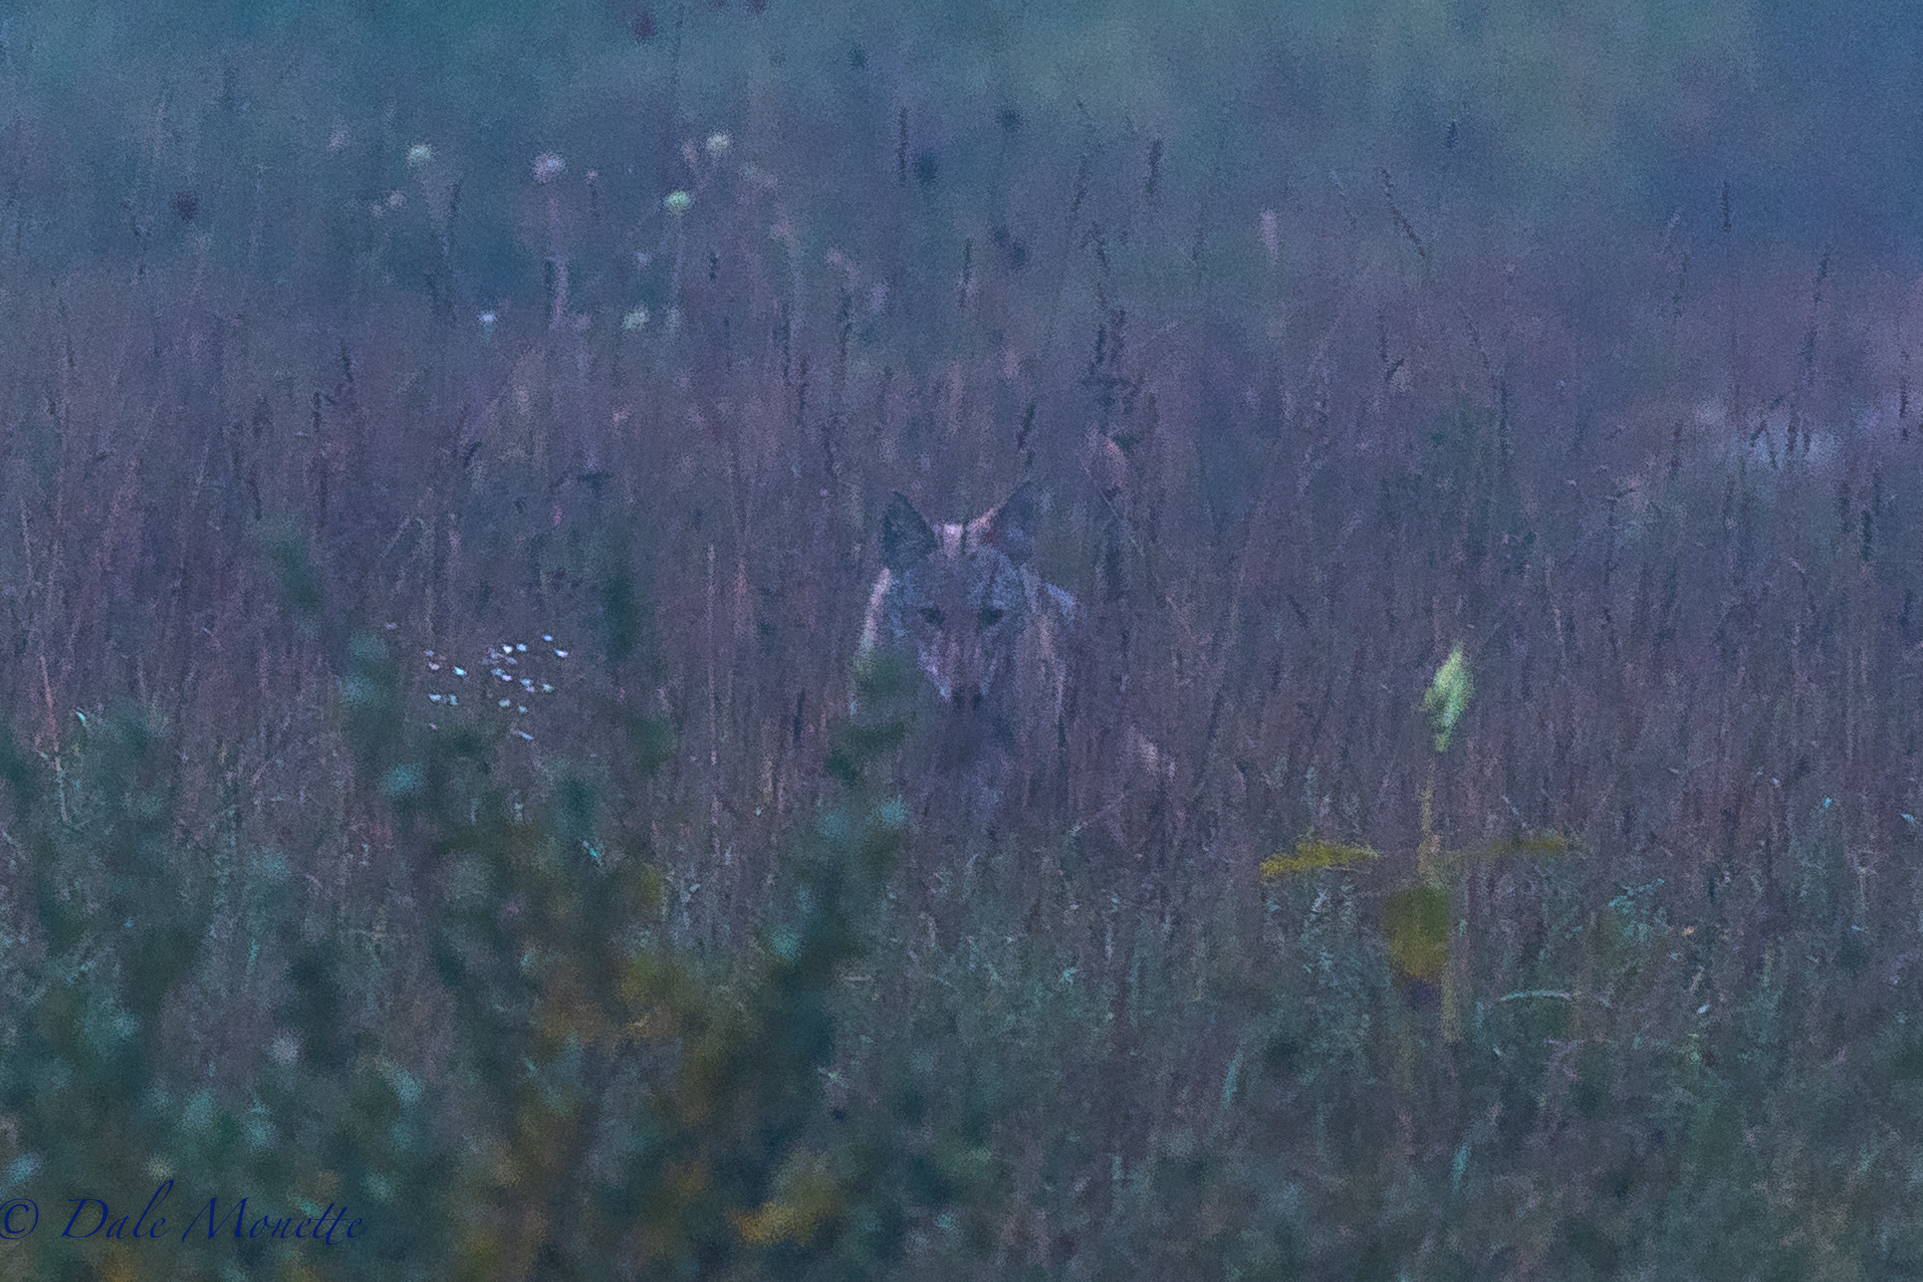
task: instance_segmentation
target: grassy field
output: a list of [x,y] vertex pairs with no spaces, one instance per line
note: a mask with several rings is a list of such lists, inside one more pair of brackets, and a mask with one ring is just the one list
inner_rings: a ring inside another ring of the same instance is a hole
[[[1025,9],[609,3],[435,8],[373,1],[302,8],[25,5],[0,35],[0,1274],[41,1278],[1884,1278],[1923,1274],[1923,1029],[1908,1028],[1919,935],[1923,427],[1910,385],[1917,259],[1893,133],[1911,117],[1901,33],[1808,31],[1715,5],[1677,22],[1636,6],[1557,15],[1515,5],[1232,6],[1180,24],[1148,4],[1056,17]],[[1030,482],[1036,566],[1075,601],[1075,687],[1055,743],[1021,748],[993,805],[959,805],[919,675],[854,663],[894,491],[939,523],[984,512]]]

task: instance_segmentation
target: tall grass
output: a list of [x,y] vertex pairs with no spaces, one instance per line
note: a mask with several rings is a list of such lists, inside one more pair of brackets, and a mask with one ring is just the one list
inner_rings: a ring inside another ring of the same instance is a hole
[[[924,108],[878,27],[818,58],[739,12],[693,8],[538,27],[560,44],[613,30],[625,53],[574,49],[569,91],[473,117],[319,89],[324,40],[277,80],[259,58],[183,66],[110,129],[128,181],[68,207],[48,69],[1,146],[19,179],[0,290],[0,690],[9,718],[0,827],[0,1198],[34,1197],[41,1227],[0,1247],[22,1275],[1375,1277],[1900,1275],[1923,1255],[1907,1199],[1923,1044],[1908,1028],[1915,944],[1917,507],[1906,302],[1861,263],[1781,258],[1714,207],[1584,245],[1579,222],[1495,231],[1461,212],[1453,147],[1290,170],[1270,188],[1171,118],[1126,123],[1014,86],[970,116]],[[906,691],[850,688],[882,510],[898,488],[927,512],[981,512],[1025,478],[1043,490],[1036,563],[1083,604],[1067,786],[978,829],[913,823],[897,792],[918,731]],[[170,1230],[209,1206],[297,1218],[348,1205],[367,1236],[319,1251],[278,1240],[61,1238],[74,1198],[130,1214],[170,1180]],[[734,47],[806,64],[795,98],[718,89]],[[1440,753],[1422,694],[1455,642],[1476,689]],[[1165,773],[1126,760],[1139,738],[1173,762]]]

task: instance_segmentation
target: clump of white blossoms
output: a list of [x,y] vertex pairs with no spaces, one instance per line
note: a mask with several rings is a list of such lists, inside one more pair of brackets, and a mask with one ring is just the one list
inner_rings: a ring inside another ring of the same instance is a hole
[[[534,705],[556,693],[556,666],[569,658],[569,650],[555,645],[552,634],[542,634],[540,645],[506,641],[489,646],[482,660],[469,666],[433,649],[423,649],[428,702],[442,710],[466,709],[468,718],[505,719],[506,733],[529,743],[535,738],[524,720]],[[441,729],[439,722],[429,721],[429,730]]]
[[533,163],[533,177],[536,182],[544,185],[551,182],[565,172],[566,164],[562,157],[552,151],[543,153],[536,157]]

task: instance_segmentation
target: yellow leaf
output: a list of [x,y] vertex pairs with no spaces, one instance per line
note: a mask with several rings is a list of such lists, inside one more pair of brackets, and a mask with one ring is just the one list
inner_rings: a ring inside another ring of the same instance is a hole
[[1264,879],[1278,878],[1328,867],[1347,866],[1378,857],[1377,852],[1367,847],[1333,843],[1305,837],[1291,852],[1278,854],[1264,861],[1258,869]]
[[1437,672],[1431,687],[1424,697],[1423,706],[1435,725],[1435,744],[1437,752],[1445,751],[1452,733],[1472,694],[1473,684],[1467,668],[1462,645],[1458,642]]

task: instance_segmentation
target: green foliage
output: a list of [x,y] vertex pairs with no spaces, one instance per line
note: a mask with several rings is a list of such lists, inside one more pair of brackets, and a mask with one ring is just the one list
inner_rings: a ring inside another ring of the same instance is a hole
[[1388,897],[1383,913],[1384,935],[1398,975],[1433,983],[1440,978],[1448,958],[1451,892],[1445,887],[1419,884],[1400,888]]
[[434,949],[436,970],[456,1004],[456,1023],[477,1090],[460,1110],[487,1159],[465,1175],[460,1198],[470,1225],[452,1248],[463,1275],[488,1276],[538,1265],[549,1276],[593,1276],[603,1258],[624,1258],[649,1273],[704,1274],[778,1260],[783,1272],[890,1250],[885,1223],[899,1218],[898,1191],[876,1184],[859,1153],[816,1151],[807,1136],[819,1112],[820,1077],[836,1046],[830,1004],[840,968],[867,950],[861,922],[888,875],[901,839],[900,818],[859,798],[828,812],[785,867],[786,905],[771,916],[753,953],[739,964],[715,969],[673,952],[656,931],[661,885],[643,847],[598,849],[594,797],[580,781],[566,782],[538,812],[516,816],[500,788],[480,784],[474,742],[446,736],[425,740],[415,835],[424,865],[442,871]]
[[[8,959],[7,984],[25,1003],[8,1033],[0,1091],[17,1143],[13,1171],[84,1188],[121,1188],[128,1170],[224,1190],[243,1183],[254,1202],[329,1196],[385,1221],[381,1242],[343,1265],[356,1277],[391,1269],[492,1277],[537,1267],[544,1276],[599,1276],[610,1258],[656,1273],[860,1277],[899,1256],[906,1217],[952,1196],[956,1181],[874,1132],[851,1144],[820,1132],[822,1075],[836,1051],[833,1000],[842,968],[868,950],[867,921],[901,847],[903,812],[859,790],[824,814],[785,865],[782,897],[749,956],[719,967],[674,951],[658,930],[663,888],[645,846],[606,832],[591,786],[566,778],[532,811],[488,779],[488,744],[472,733],[425,734],[401,715],[400,681],[384,644],[361,634],[341,686],[342,716],[370,813],[391,815],[412,892],[431,907],[432,960],[456,1029],[452,1083],[407,1066],[397,1029],[368,1028],[351,1009],[380,970],[345,937],[305,934],[288,914],[284,882],[252,908],[213,881],[178,839],[166,736],[135,714],[89,720],[67,746],[57,780],[8,744],[5,773],[32,863],[37,947]],[[252,1107],[228,1086],[203,1087],[165,1050],[169,1000],[222,974],[203,941],[232,929],[236,911],[259,949],[285,949],[284,1053],[251,1081]],[[46,1235],[33,1257],[38,1275],[89,1256],[89,1248]],[[874,753],[857,741],[845,751],[857,777]],[[251,875],[278,877],[271,859]]]

